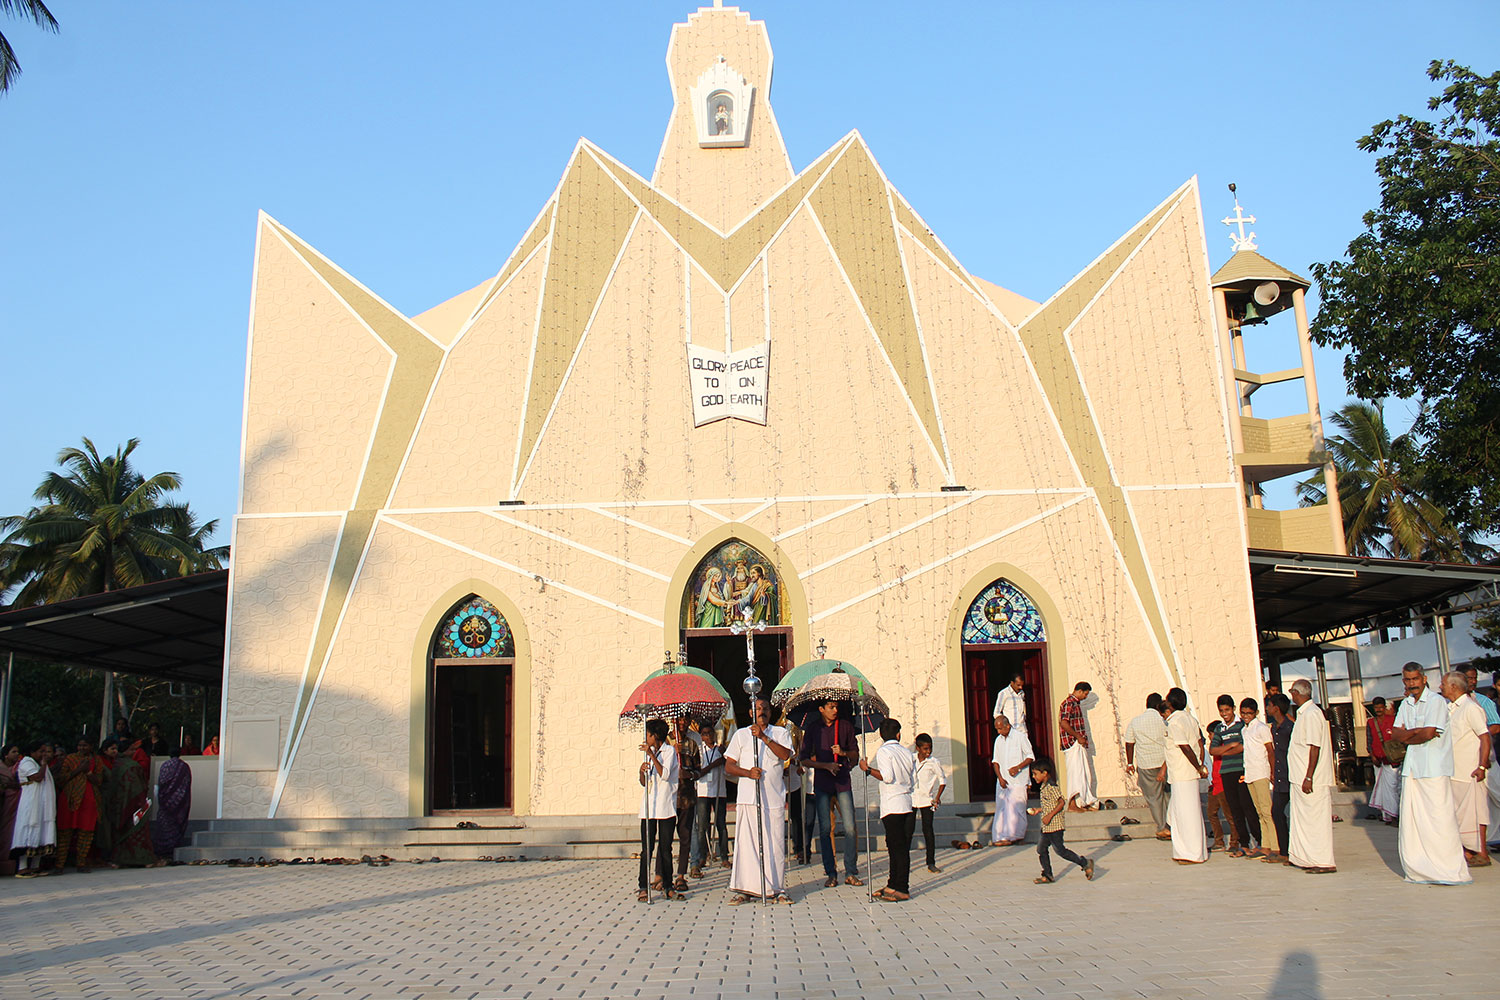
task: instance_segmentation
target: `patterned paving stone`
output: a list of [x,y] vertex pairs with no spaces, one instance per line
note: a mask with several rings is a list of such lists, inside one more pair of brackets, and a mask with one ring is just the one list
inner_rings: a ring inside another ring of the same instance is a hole
[[[1481,869],[1470,888],[1419,887],[1399,880],[1394,830],[1353,822],[1334,828],[1340,871],[1324,877],[1216,855],[1201,869],[1172,865],[1165,845],[1150,840],[1091,846],[1100,874],[1092,884],[1067,867],[1053,886],[1036,886],[1033,848],[944,854],[940,875],[913,871],[914,900],[902,905],[871,903],[858,888],[823,889],[820,867],[792,869],[793,906],[725,906],[727,873],[716,871],[681,902],[636,903],[633,862],[447,863],[382,868],[306,866],[241,869],[197,866],[0,882],[0,998],[218,1000],[233,998],[373,998],[377,1000],[628,997],[643,1000],[788,997],[1057,997],[1362,998],[1376,996],[1494,997],[1485,936],[1500,877]],[[1445,931],[1445,947],[1434,950],[1430,934],[1411,934],[1404,914],[1416,907]],[[1225,925],[1225,900],[1236,901],[1235,918]],[[883,860],[871,884],[883,884]]]

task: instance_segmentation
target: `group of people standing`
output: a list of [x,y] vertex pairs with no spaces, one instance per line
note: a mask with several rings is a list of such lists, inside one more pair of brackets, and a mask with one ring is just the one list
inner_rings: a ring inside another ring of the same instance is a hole
[[[872,896],[896,903],[910,898],[910,849],[919,816],[926,839],[928,868],[936,872],[933,816],[946,786],[942,768],[932,756],[932,739],[922,733],[911,750],[900,743],[901,723],[887,718],[880,726],[881,746],[869,760],[860,756],[852,723],[840,715],[838,701],[824,701],[808,729],[795,739],[788,727],[771,724],[771,704],[759,698],[752,704],[753,722],[737,730],[720,753],[710,726],[693,732],[685,719],[648,721],[641,749],[646,756],[639,768],[641,840],[638,898],[647,902],[653,889],[661,889],[668,899],[681,898],[688,885],[682,875],[682,856],[690,857],[688,875],[701,878],[701,860],[712,857],[707,850],[708,817],[714,810],[713,785],[705,797],[701,783],[717,781],[721,790],[725,776],[736,780],[736,826],[729,869],[732,906],[756,899],[792,903],[785,890],[786,848],[789,815],[796,861],[809,864],[813,838],[817,837],[828,889],[840,885],[832,837],[835,815],[844,833],[844,885],[861,887],[851,777],[856,767],[879,783],[881,818],[891,859],[889,882]],[[699,801],[689,814],[682,807],[683,788],[693,785]],[[672,877],[672,842],[674,831],[687,847],[679,847],[678,877]],[[803,781],[812,780],[812,807],[802,816]],[[728,839],[720,804],[717,839],[722,850]]]
[[[151,759],[145,738],[130,739],[124,746],[118,738],[107,739],[99,749],[87,738],[77,740],[73,752],[60,756],[50,741],[5,745],[0,775],[0,843],[4,849],[0,873],[28,877],[62,873],[71,857],[78,872],[87,873],[97,864],[109,867],[156,866],[164,863],[185,837],[191,794],[191,771],[176,748],[162,747],[170,757],[160,768],[152,800]],[[154,826],[151,817],[153,803],[156,813]]]

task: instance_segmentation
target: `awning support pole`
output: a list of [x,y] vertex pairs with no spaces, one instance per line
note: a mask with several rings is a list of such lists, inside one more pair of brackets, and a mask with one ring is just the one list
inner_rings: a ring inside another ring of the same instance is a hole
[[0,746],[8,742],[8,725],[13,689],[14,653],[10,652],[8,657],[8,661],[3,678],[0,682]]
[[1432,620],[1437,648],[1440,675],[1439,680],[1451,670],[1451,663],[1444,625],[1444,616],[1439,613],[1432,616]]

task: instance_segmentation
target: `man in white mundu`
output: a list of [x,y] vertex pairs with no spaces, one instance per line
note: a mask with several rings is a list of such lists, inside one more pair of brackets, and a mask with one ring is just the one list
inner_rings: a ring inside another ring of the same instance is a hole
[[1095,778],[1092,758],[1093,750],[1088,734],[1082,704],[1092,691],[1089,682],[1079,682],[1069,696],[1063,700],[1059,713],[1062,753],[1065,769],[1064,799],[1068,808],[1074,811],[1096,810],[1101,806],[1095,791]]
[[1451,779],[1456,821],[1468,864],[1474,868],[1490,865],[1484,834],[1488,816],[1486,788],[1490,750],[1490,738],[1483,709],[1469,694],[1467,680],[1461,671],[1452,671],[1441,680],[1441,691],[1448,704],[1453,763]]
[[1312,699],[1311,684],[1304,679],[1292,683],[1289,695],[1296,707],[1296,717],[1288,753],[1288,778],[1292,786],[1290,801],[1288,860],[1294,865],[1313,873],[1330,873],[1336,871],[1332,835],[1333,750],[1330,727],[1323,711]]
[[1206,863],[1208,855],[1199,781],[1209,775],[1203,763],[1203,739],[1199,722],[1186,710],[1187,698],[1182,688],[1172,688],[1167,695],[1163,714],[1167,721],[1167,773],[1170,790],[1168,814],[1173,859],[1180,864]]
[[[1496,767],[1497,752],[1500,748],[1500,706],[1478,689],[1479,679],[1477,667],[1470,663],[1460,668],[1466,678],[1469,694],[1481,707],[1485,715],[1486,725],[1490,738],[1490,756],[1485,762],[1487,769],[1485,794],[1488,799],[1487,835],[1486,856],[1490,846],[1500,839],[1500,767]],[[1493,683],[1495,675],[1491,674],[1488,679]]]
[[1473,881],[1464,857],[1453,803],[1451,783],[1453,761],[1447,704],[1442,697],[1428,689],[1423,665],[1411,661],[1403,666],[1402,679],[1407,695],[1401,703],[1390,738],[1407,746],[1402,768],[1401,814],[1398,828],[1400,855],[1406,880],[1419,883],[1464,884]]
[[753,723],[736,731],[724,752],[726,774],[738,778],[733,861],[730,883],[732,905],[754,898],[773,898],[786,904],[793,901],[784,893],[786,797],[783,763],[791,757],[792,740],[787,728],[769,725],[770,705],[764,698],[757,698],[753,705]]
[[1003,713],[994,719],[996,734],[992,754],[992,769],[996,777],[995,810],[992,831],[992,846],[1010,846],[1024,839],[1027,825],[1026,811],[1030,778],[1030,767],[1034,760],[1033,748],[1025,731],[1013,725]]

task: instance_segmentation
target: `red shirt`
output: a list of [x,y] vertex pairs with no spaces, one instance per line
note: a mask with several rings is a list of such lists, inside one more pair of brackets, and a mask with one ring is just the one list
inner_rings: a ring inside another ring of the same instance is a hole
[[1076,732],[1083,733],[1085,729],[1084,718],[1079,701],[1070,695],[1064,699],[1060,708],[1060,719],[1062,723],[1061,748],[1066,750],[1075,744],[1076,738],[1067,731],[1067,726],[1071,725]]
[[1371,758],[1378,764],[1386,764],[1384,745],[1385,741],[1390,737],[1395,721],[1394,715],[1387,714],[1378,718],[1370,718],[1367,722],[1369,733]]

